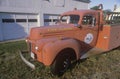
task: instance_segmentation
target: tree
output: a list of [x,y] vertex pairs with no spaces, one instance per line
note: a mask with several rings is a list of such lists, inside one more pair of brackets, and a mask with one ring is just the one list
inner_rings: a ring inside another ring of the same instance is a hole
[[98,10],[100,8],[98,6],[94,6],[91,8],[90,9],[94,10]]
[[[91,8],[89,9],[95,10],[99,10],[99,6],[94,6]],[[104,13],[111,12],[113,11],[111,9],[107,9],[102,11],[106,12]]]
[[107,9],[103,11],[107,13],[108,12],[112,12],[112,10],[111,9]]

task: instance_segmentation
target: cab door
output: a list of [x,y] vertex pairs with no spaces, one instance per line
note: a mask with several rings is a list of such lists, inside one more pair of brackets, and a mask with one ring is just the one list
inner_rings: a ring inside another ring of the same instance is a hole
[[87,44],[88,44],[93,47],[95,46],[97,41],[98,35],[98,14],[96,13],[91,13],[93,14],[90,13],[86,13],[88,14],[84,14],[81,20],[81,30],[79,31],[83,32],[81,34],[83,35],[81,35],[83,39],[83,41]]

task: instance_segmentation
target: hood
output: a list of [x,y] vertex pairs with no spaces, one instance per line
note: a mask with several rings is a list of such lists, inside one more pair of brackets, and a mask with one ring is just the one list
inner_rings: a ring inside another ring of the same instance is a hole
[[[37,40],[38,39],[52,37],[63,37],[67,35],[68,34],[69,36],[69,33],[67,33],[68,31],[72,31],[76,29],[78,27],[74,27],[74,25],[72,24],[62,24],[58,25],[46,26],[36,27],[31,29],[29,38],[32,39]],[[70,32],[70,33],[71,33],[72,32]]]

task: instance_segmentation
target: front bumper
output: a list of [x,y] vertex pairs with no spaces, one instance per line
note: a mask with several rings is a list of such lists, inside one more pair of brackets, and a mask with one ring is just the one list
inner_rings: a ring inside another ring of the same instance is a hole
[[26,64],[30,67],[30,68],[35,69],[35,65],[30,62],[31,61],[26,60],[24,56],[22,55],[25,53],[29,53],[26,51],[20,51],[19,49],[19,53],[21,58],[24,62]]

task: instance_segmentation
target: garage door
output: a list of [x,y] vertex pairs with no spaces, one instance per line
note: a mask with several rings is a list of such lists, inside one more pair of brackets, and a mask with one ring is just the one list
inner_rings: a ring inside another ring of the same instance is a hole
[[0,26],[2,30],[2,40],[6,40],[13,39],[23,38],[27,36],[28,35],[30,30],[32,27],[33,26],[37,26],[37,22],[38,24],[37,19],[37,15],[25,14],[12,14],[8,13],[10,14],[6,13],[1,13],[0,16],[1,22],[1,26]]
[[55,25],[55,23],[57,20],[59,15],[55,14],[44,14],[44,25],[46,26],[51,25]]

